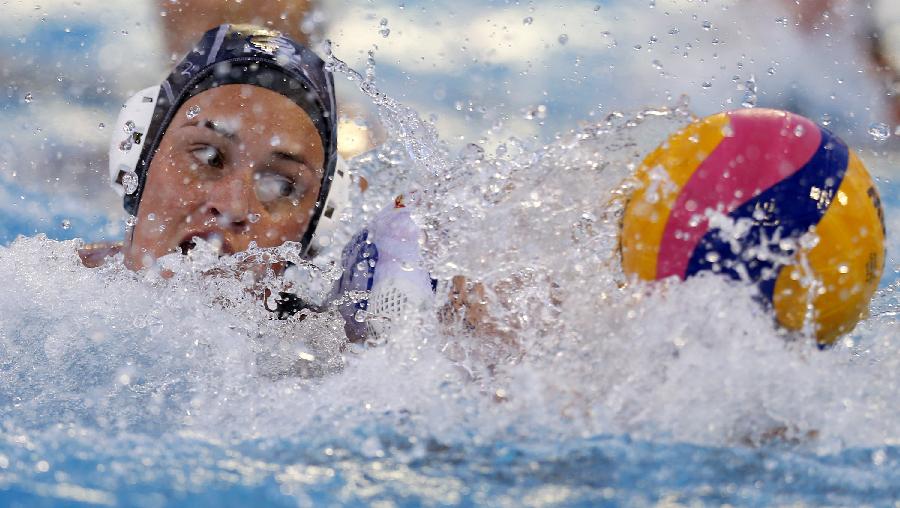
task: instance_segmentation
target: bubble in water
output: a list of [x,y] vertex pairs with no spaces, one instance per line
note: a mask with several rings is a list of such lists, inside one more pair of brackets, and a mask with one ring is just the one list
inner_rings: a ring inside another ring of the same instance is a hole
[[822,126],[828,126],[830,125],[832,121],[832,117],[828,113],[824,113],[820,118],[820,122]]
[[270,145],[274,147],[278,146],[281,144],[281,140],[279,136],[275,134],[270,140]]
[[186,113],[186,115],[188,119],[192,119],[196,117],[200,114],[201,110],[201,109],[198,105],[194,105],[190,107]]
[[136,125],[133,121],[129,120],[130,121],[126,121],[123,127],[123,131],[127,134],[132,134],[136,129]]
[[876,141],[881,142],[886,140],[890,137],[891,133],[890,127],[886,124],[881,122],[877,122],[870,125],[868,129],[868,132],[872,138]]
[[261,215],[257,213],[249,213],[247,216],[248,221],[251,223],[257,223],[260,219]]
[[382,37],[386,38],[389,36],[390,32],[390,28],[388,28],[388,21],[385,17],[380,20],[379,29],[379,33]]
[[704,30],[710,30],[712,25],[710,21],[706,20],[704,20],[701,25]]
[[533,17],[529,16],[523,19],[523,24],[526,25],[531,25],[533,22]]
[[793,134],[798,138],[803,136],[805,132],[803,125],[799,124],[794,128]]
[[547,109],[546,105],[540,104],[540,105],[529,107],[524,110],[523,117],[528,120],[539,119],[545,119],[547,115]]
[[460,158],[465,161],[470,162],[480,161],[484,159],[484,149],[477,144],[473,143],[468,143],[460,152]]
[[128,229],[132,228],[136,225],[137,221],[137,217],[133,215],[129,215],[125,220],[125,224]]
[[133,172],[128,172],[123,175],[122,180],[122,185],[124,189],[125,193],[129,195],[134,193],[137,189],[138,185],[138,179],[137,175]]
[[757,88],[755,78],[752,74],[751,77],[745,82],[744,87],[744,94],[742,99],[741,106],[747,108],[751,108],[755,107],[758,99],[757,92]]
[[71,221],[68,219],[63,219],[60,225],[63,230],[69,230],[71,227]]
[[149,213],[147,216],[147,220],[150,221],[154,221],[156,220],[156,216],[155,213]]
[[569,39],[568,35],[564,33],[564,34],[559,35],[558,40],[558,42],[562,45],[566,45]]
[[31,92],[27,92],[24,97],[24,101],[27,103],[31,103],[33,100],[33,95]]

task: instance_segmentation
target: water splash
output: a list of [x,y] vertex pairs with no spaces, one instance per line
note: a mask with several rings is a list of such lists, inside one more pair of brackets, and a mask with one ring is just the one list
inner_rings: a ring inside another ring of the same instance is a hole
[[[221,258],[213,243],[200,240],[190,254],[164,256],[155,269],[133,274],[117,259],[100,269],[84,269],[74,252],[79,243],[24,237],[0,251],[8,291],[0,296],[0,359],[0,394],[4,431],[0,451],[21,478],[42,481],[35,463],[44,459],[51,475],[71,453],[85,451],[98,462],[121,464],[106,474],[121,482],[143,471],[155,482],[177,484],[185,469],[198,472],[185,490],[203,492],[214,478],[234,478],[242,485],[267,481],[296,497],[320,484],[348,487],[385,473],[366,466],[375,462],[407,479],[410,490],[427,482],[415,469],[474,454],[484,467],[525,472],[529,464],[570,463],[574,455],[526,454],[502,443],[523,443],[558,454],[561,442],[573,447],[602,440],[602,457],[651,453],[631,440],[652,439],[654,449],[673,442],[724,447],[739,459],[744,447],[776,442],[819,453],[838,453],[859,445],[886,450],[883,457],[866,452],[866,463],[896,464],[900,348],[895,340],[900,292],[895,282],[876,294],[871,317],[831,350],[819,351],[810,340],[778,330],[751,287],[707,274],[684,282],[636,283],[625,278],[618,264],[617,231],[634,172],[645,154],[692,118],[686,103],[629,113],[616,112],[561,135],[549,145],[511,137],[493,151],[475,145],[453,154],[417,112],[378,90],[372,72],[360,74],[330,54],[329,67],[354,80],[377,108],[388,131],[388,143],[348,163],[351,176],[367,175],[369,191],[351,187],[352,206],[339,221],[338,241],[312,261],[303,259],[295,243]],[[340,316],[324,303],[338,273],[339,246],[398,194],[405,194],[425,235],[422,246],[431,274],[440,281],[432,317],[398,329],[379,346],[347,344]],[[484,285],[463,288],[484,302],[490,328],[472,330],[463,317],[445,314],[457,274]],[[265,309],[284,290],[321,307],[280,321]],[[766,447],[761,453],[779,473],[791,461]],[[101,480],[80,495],[109,501]],[[275,276],[277,266],[292,265],[284,277]],[[443,499],[434,485],[425,500]],[[484,443],[499,443],[496,450],[483,451]],[[129,450],[129,456],[97,450]]]

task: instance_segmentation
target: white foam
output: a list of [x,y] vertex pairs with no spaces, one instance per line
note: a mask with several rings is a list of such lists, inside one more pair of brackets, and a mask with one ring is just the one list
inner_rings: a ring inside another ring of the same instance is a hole
[[[73,242],[56,242],[42,237],[22,238],[0,251],[5,290],[0,295],[0,399],[9,409],[3,416],[10,427],[38,428],[61,421],[98,429],[146,434],[189,431],[206,439],[284,436],[314,428],[339,435],[388,414],[414,421],[415,432],[443,440],[535,439],[615,433],[716,444],[760,443],[776,434],[825,452],[853,445],[898,444],[900,423],[896,285],[881,291],[874,304],[875,314],[832,350],[818,351],[808,337],[786,337],[754,299],[753,289],[708,275],[682,283],[624,286],[615,255],[620,185],[650,146],[687,119],[682,113],[662,110],[633,117],[615,117],[541,148],[512,141],[501,156],[459,161],[412,130],[407,138],[351,163],[350,171],[374,174],[372,191],[357,196],[338,236],[348,237],[398,191],[410,191],[415,218],[425,231],[424,257],[442,284],[435,306],[447,302],[446,280],[457,273],[485,283],[489,309],[501,334],[474,334],[459,323],[439,323],[436,311],[398,331],[381,347],[361,350],[344,344],[341,320],[334,311],[277,321],[263,307],[262,292],[285,289],[277,278],[248,276],[245,267],[265,258],[290,259],[321,294],[335,277],[336,246],[313,264],[300,262],[294,245],[219,259],[203,242],[188,258],[175,255],[161,261],[176,273],[166,280],[156,272],[131,273],[118,261],[96,270],[80,266]],[[428,157],[417,157],[410,143],[428,144]]]

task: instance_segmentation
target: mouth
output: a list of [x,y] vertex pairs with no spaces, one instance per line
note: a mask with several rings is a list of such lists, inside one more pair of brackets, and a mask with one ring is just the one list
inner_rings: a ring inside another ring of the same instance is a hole
[[182,255],[187,255],[189,251],[196,247],[196,243],[192,240],[187,240],[180,243],[178,247]]
[[185,235],[177,247],[177,251],[180,251],[182,255],[188,255],[191,251],[197,247],[197,239],[202,240],[211,245],[216,252],[221,256],[233,253],[230,243],[224,237],[221,233],[212,231],[204,232],[192,232]]

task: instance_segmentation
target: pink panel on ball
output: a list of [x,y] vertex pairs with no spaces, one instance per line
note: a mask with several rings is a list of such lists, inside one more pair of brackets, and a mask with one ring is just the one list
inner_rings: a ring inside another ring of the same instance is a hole
[[657,279],[675,275],[684,278],[690,258],[699,241],[709,231],[709,223],[705,215],[706,210],[711,209],[728,214],[758,194],[799,170],[813,155],[819,147],[822,138],[821,131],[815,123],[803,117],[780,111],[764,109],[745,109],[728,113],[732,132],[708,155],[681,190],[669,216],[660,246],[657,268]]

